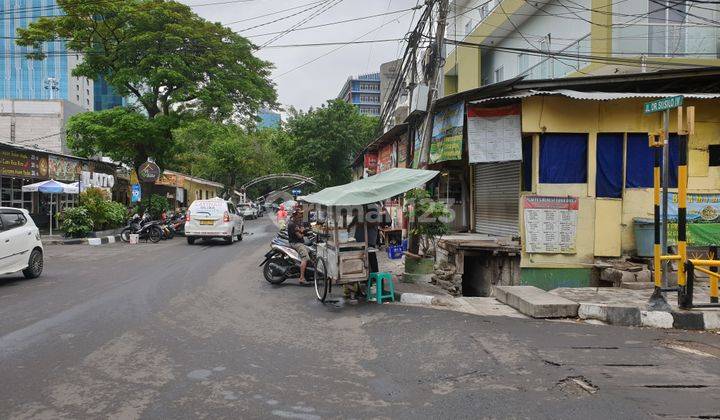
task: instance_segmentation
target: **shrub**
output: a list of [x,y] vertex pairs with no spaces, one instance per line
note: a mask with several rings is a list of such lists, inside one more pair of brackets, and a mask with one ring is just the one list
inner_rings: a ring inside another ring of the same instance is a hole
[[58,217],[61,223],[61,228],[67,236],[75,238],[88,236],[86,235],[93,230],[93,222],[86,208],[82,207],[78,207],[74,208],[69,208],[60,213]]
[[149,198],[144,198],[141,203],[141,207],[150,214],[153,219],[159,219],[161,215],[164,211],[166,212],[172,209],[170,204],[166,197],[160,195],[154,194]]
[[89,188],[80,194],[80,203],[82,208],[86,209],[88,215],[93,223],[93,227],[98,230],[103,230],[116,228],[122,226],[126,220],[126,212],[125,208],[122,204],[110,201],[109,194],[104,190],[97,188]]
[[423,255],[435,257],[436,241],[444,235],[448,234],[450,230],[447,221],[451,220],[452,216],[450,211],[444,203],[431,200],[430,195],[425,189],[416,189],[408,192],[405,197],[406,206],[411,205],[414,207],[410,213],[406,207],[406,213],[411,220],[417,218],[414,226],[411,230],[411,233],[418,236]]

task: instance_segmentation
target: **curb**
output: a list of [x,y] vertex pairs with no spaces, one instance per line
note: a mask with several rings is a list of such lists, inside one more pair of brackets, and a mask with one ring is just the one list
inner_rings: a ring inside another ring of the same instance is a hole
[[404,292],[395,292],[395,302],[407,304],[429,305],[432,306],[450,306],[453,304],[449,299],[438,296],[420,294],[416,293]]
[[669,329],[702,330],[711,330],[720,329],[720,312],[676,311],[667,312],[642,310],[637,307],[617,306],[589,303],[580,303],[577,316],[581,319],[590,319],[599,320],[612,325],[646,327]]
[[42,245],[87,245],[96,246],[115,243],[120,241],[120,236],[121,235],[117,234],[112,236],[106,236],[98,238],[79,238],[75,239],[55,240],[50,240],[42,241]]

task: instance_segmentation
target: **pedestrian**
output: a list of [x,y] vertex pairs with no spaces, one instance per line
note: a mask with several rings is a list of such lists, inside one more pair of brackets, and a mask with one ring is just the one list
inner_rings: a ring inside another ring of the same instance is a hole
[[301,262],[299,284],[304,285],[308,284],[305,279],[305,273],[309,259],[309,251],[304,242],[305,229],[303,225],[303,212],[302,207],[298,205],[294,209],[289,222],[287,226],[288,230],[288,237],[290,246],[297,252]]

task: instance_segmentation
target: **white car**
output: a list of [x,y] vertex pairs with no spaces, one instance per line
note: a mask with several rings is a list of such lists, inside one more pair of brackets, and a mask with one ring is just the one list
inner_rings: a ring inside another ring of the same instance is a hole
[[21,271],[26,278],[30,279],[39,277],[43,269],[43,249],[38,228],[26,210],[6,207],[0,207],[0,275],[13,273]]
[[258,216],[258,210],[253,204],[249,203],[243,203],[238,205],[240,212],[245,219],[256,219]]
[[185,234],[188,244],[193,244],[198,239],[203,239],[222,238],[230,245],[236,237],[239,242],[243,239],[244,229],[244,219],[232,202],[226,201],[221,198],[217,197],[212,199],[202,200],[195,200],[190,206],[186,213]]

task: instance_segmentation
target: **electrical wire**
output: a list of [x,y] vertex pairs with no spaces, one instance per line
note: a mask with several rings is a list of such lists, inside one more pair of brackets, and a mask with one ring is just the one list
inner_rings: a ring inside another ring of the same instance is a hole
[[299,28],[306,23],[319,16],[325,13],[334,7],[338,5],[345,0],[330,0],[330,2],[323,8],[312,13],[312,14],[293,25],[281,34],[276,35],[269,40],[265,42],[260,46],[261,48],[269,45],[283,37],[289,33],[293,32],[295,29]]

